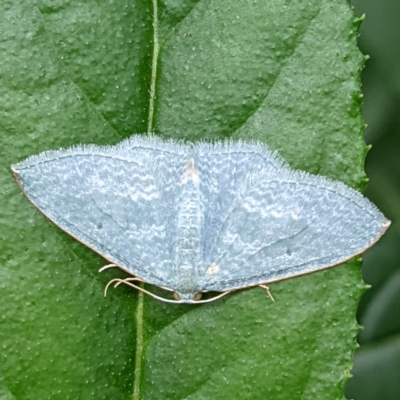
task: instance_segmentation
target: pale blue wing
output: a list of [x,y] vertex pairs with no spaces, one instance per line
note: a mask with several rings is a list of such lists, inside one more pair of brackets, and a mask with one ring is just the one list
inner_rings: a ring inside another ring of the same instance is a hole
[[360,194],[340,183],[331,181],[325,178],[287,169],[266,169],[259,171],[249,170],[249,174],[240,191],[233,197],[231,211],[225,220],[209,262],[204,267],[204,274],[201,280],[203,290],[211,290],[222,291],[276,281],[308,273],[341,263],[359,254],[374,243],[384,232],[390,223],[377,208]]
[[222,234],[221,230],[226,220],[231,213],[233,205],[233,200],[247,178],[249,171],[259,171],[267,168],[276,169],[287,168],[286,163],[277,153],[258,143],[245,143],[241,141],[235,142],[226,141],[212,144],[204,143],[197,144],[195,148],[195,156],[200,175],[200,187],[203,197],[204,221],[202,228],[201,256],[206,265],[210,263],[212,254],[217,251],[216,246],[218,246],[217,239]]
[[[191,147],[174,142],[136,136],[117,145],[108,147],[86,146],[39,154],[12,167],[21,187],[30,200],[47,216],[64,230],[115,264],[153,284],[179,289],[187,296],[203,290],[225,291],[284,279],[329,267],[342,262],[360,253],[376,241],[389,224],[382,214],[363,196],[341,184],[324,178],[290,170],[280,158],[261,144],[227,143],[207,144],[201,143]],[[200,254],[200,265],[178,262],[177,250],[185,252],[185,261],[192,259],[191,252]],[[182,242],[182,234],[195,235],[198,240],[188,237]]]
[[62,229],[110,261],[151,283],[158,285],[167,285],[171,280],[171,255],[173,251],[173,238],[175,234],[176,206],[175,201],[183,168],[187,160],[187,147],[174,143],[136,136],[115,146],[82,146],[64,150],[44,153],[30,158],[12,167],[22,189],[33,204]]

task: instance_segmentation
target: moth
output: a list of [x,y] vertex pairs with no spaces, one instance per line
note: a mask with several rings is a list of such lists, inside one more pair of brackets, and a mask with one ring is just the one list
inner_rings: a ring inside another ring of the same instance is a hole
[[[115,146],[88,145],[41,153],[12,166],[12,170],[22,191],[41,212],[64,231],[105,258],[110,264],[100,269],[119,267],[130,275],[125,279],[114,279],[106,286],[125,284],[166,302],[177,303],[203,303],[212,301],[236,290],[257,286],[267,289],[269,284],[338,265],[365,251],[383,235],[390,223],[378,209],[358,192],[337,181],[291,169],[281,157],[264,144],[227,141],[212,143],[185,144],[171,140],[135,135]],[[172,292],[175,299],[160,297],[143,287],[143,283],[159,286]],[[208,291],[221,292],[212,298],[201,300],[201,294]]]

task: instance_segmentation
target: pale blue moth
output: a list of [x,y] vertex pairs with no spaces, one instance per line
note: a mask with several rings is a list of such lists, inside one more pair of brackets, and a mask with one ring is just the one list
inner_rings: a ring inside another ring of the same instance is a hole
[[[277,154],[261,143],[225,142],[188,144],[137,135],[114,146],[78,146],[63,150],[44,152],[12,166],[16,178],[25,195],[38,209],[63,230],[111,262],[104,269],[117,266],[131,275],[125,279],[114,279],[109,284],[126,284],[167,302],[186,303],[201,303],[211,301],[235,290],[256,286],[267,288],[268,284],[338,265],[363,252],[381,237],[390,223],[376,207],[359,193],[339,182],[291,169]],[[141,283],[156,285],[173,292],[175,300],[162,298],[145,289]],[[202,292],[222,292],[211,299],[199,300]]]

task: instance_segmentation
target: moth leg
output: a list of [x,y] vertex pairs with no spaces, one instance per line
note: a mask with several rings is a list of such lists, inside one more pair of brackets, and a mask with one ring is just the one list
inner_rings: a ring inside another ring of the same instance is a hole
[[110,264],[106,265],[101,268],[100,268],[98,272],[100,273],[107,269],[114,268],[114,267],[118,267],[118,265],[114,264]]
[[114,283],[115,283],[115,288],[122,283],[127,283],[124,281],[129,281],[146,282],[139,278],[124,278],[126,279],[115,278],[108,282],[104,290],[104,296],[105,298],[109,287]]
[[[130,282],[135,281],[137,281],[142,283],[146,283],[146,282],[139,278],[127,278],[125,279],[114,279],[108,283],[106,288],[107,288],[114,282],[116,282],[115,287],[116,287],[123,283],[124,284],[131,287],[136,289],[156,299],[164,302],[177,304],[182,302],[178,301],[177,301],[166,299],[162,297],[158,296],[143,288],[132,283]],[[172,291],[174,291],[168,288],[167,290]]]
[[265,290],[268,296],[273,302],[275,301],[271,293],[270,292],[269,287],[265,285],[261,284],[259,285],[257,285],[261,288]]

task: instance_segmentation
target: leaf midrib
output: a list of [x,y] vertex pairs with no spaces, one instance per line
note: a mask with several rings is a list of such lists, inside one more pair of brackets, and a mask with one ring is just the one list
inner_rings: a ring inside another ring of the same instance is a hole
[[[133,385],[133,391],[132,400],[140,400],[140,388],[143,357],[143,350],[144,342],[143,344],[144,302],[144,294],[142,291],[138,291],[137,305],[136,310],[136,335],[135,358],[135,363]],[[149,110],[147,132],[147,136],[151,136],[152,134],[154,116],[155,96],[156,89],[157,67],[160,45],[159,47],[158,30],[158,13],[157,0],[152,0],[153,12],[153,48],[150,83]]]

